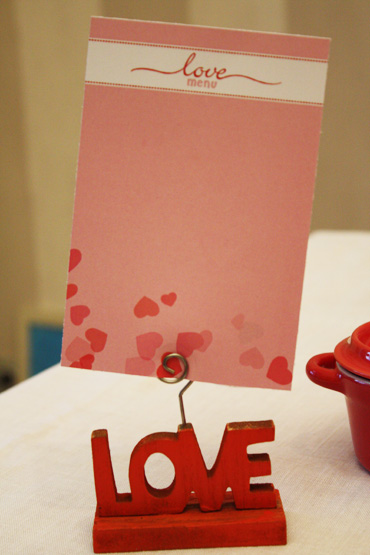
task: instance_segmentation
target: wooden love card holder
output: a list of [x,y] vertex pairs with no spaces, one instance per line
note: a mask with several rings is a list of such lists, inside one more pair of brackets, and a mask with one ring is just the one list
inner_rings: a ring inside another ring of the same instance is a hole
[[[267,545],[286,545],[286,520],[279,493],[272,484],[250,484],[250,478],[272,474],[269,454],[247,454],[248,445],[275,440],[273,421],[240,422],[227,424],[215,463],[211,470],[207,469],[192,425],[186,422],[179,426],[177,433],[162,432],[148,435],[139,442],[132,452],[129,467],[129,479],[132,493],[118,493],[116,488],[109,447],[107,430],[95,430],[92,434],[92,449],[97,505],[93,531],[94,552],[100,553],[193,548]],[[153,453],[161,453],[171,460],[175,469],[175,477],[170,486],[163,489],[153,488],[145,476],[145,462]]]

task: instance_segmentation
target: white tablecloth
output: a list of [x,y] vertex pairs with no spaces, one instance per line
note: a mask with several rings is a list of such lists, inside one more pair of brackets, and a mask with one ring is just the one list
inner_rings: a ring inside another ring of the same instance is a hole
[[[312,354],[329,351],[360,324],[370,320],[370,232],[316,232],[310,238],[292,392],[236,388],[196,383],[184,394],[187,419],[193,424],[207,465],[211,466],[217,453],[226,422],[273,419],[276,427],[276,441],[256,447],[255,452],[266,451],[270,454],[273,472],[271,480],[280,491],[287,519],[288,546],[211,549],[212,553],[305,554],[370,554],[370,475],[357,463],[353,451],[343,395],[313,385],[305,375],[305,363]],[[79,555],[92,553],[92,526],[96,503],[93,480],[90,439],[92,429],[108,428],[118,492],[129,492],[127,473],[130,454],[137,442],[147,434],[159,431],[176,431],[180,420],[177,393],[182,385],[166,385],[155,379],[63,368],[56,366],[0,395],[0,498],[1,514],[0,553],[6,555],[20,554]],[[148,468],[150,482],[157,487],[167,486],[165,469],[159,463]]]

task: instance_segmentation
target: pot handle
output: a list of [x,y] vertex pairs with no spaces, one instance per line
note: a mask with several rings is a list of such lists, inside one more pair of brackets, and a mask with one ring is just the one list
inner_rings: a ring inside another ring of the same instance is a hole
[[343,383],[341,377],[342,377],[336,364],[336,360],[333,353],[323,353],[325,354],[320,354],[313,357],[309,360],[306,366],[306,373],[310,380],[323,387],[344,393]]

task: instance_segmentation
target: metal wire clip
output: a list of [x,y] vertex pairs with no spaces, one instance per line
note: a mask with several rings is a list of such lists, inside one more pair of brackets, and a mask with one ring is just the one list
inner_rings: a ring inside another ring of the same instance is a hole
[[[170,353],[164,357],[162,364],[163,368],[170,374],[172,374],[172,377],[160,377],[159,379],[164,382],[170,384],[177,383],[182,380],[188,375],[189,365],[185,357],[178,353]],[[188,388],[192,385],[193,381],[189,380],[185,387],[180,390],[179,395],[179,401],[181,417],[182,421],[182,425],[186,425],[186,420],[183,401],[183,395]],[[171,358],[175,358],[181,361],[183,368],[182,373],[175,375],[175,371],[166,364]]]

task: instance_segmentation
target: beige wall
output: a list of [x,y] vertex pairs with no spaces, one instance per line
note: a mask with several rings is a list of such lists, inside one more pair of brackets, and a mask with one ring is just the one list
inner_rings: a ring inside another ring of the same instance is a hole
[[87,43],[91,13],[99,12],[99,2],[65,2],[38,0],[13,0],[13,15],[17,28],[16,40],[19,58],[20,101],[22,108],[22,137],[25,145],[23,159],[27,172],[27,189],[30,200],[30,215],[34,248],[34,263],[37,275],[35,295],[38,302],[47,305],[59,305],[63,299],[67,272],[68,238],[70,233],[73,197],[83,95],[83,81]]
[[297,33],[331,37],[332,39],[322,132],[316,190],[312,222],[314,228],[370,229],[370,73],[369,66],[370,44],[370,2],[366,0],[337,0],[333,2],[318,0],[291,0],[287,14],[289,31]]
[[34,232],[31,220],[31,195],[28,185],[29,170],[26,164],[26,148],[24,132],[24,111],[21,99],[22,90],[20,68],[20,55],[17,37],[17,24],[12,4],[7,2],[0,2],[1,39],[0,44],[0,62],[2,81],[0,89],[0,127],[1,131],[0,166],[0,316],[0,365],[12,364],[16,350],[16,335],[17,319],[16,312],[19,306],[34,298],[36,285],[36,266],[34,244]]
[[339,0],[335,2],[294,0],[14,0],[10,2],[0,2],[2,84],[1,91],[1,187],[0,220],[1,239],[0,264],[0,361],[17,364],[17,326],[19,315],[28,303],[54,312],[63,311],[82,100],[84,71],[90,15],[136,18],[229,27],[332,36],[333,40],[313,220],[314,228],[351,228],[370,229],[369,146],[370,90],[368,69],[370,4],[367,0]]
[[286,32],[286,18],[287,12],[286,8],[287,0],[282,0],[189,0],[188,5],[188,22],[194,24],[233,28],[247,29],[274,32]]
[[101,0],[101,5],[102,15],[109,17],[120,17],[136,19],[160,21],[183,23],[187,23],[187,18],[188,0]]

